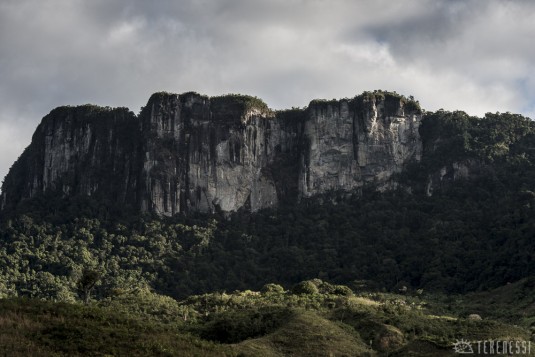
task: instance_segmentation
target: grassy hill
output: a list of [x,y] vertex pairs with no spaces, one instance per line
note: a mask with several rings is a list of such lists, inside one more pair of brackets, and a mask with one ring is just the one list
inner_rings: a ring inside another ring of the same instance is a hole
[[334,285],[315,279],[296,285],[290,292],[275,284],[266,285],[261,292],[252,291],[220,292],[193,296],[181,301],[153,293],[147,289],[118,290],[115,295],[89,305],[47,302],[38,300],[14,298],[0,300],[0,355],[11,356],[270,356],[454,356],[453,343],[461,339],[472,341],[494,339],[526,341],[533,339],[528,320],[523,320],[524,325],[516,326],[499,319],[475,319],[466,313],[485,312],[477,307],[487,305],[491,296],[495,296],[494,312],[512,305],[504,296],[514,295],[523,288],[522,283],[497,289],[491,293],[460,296],[453,303],[441,297],[412,294],[393,294],[362,292],[354,295],[348,288]]

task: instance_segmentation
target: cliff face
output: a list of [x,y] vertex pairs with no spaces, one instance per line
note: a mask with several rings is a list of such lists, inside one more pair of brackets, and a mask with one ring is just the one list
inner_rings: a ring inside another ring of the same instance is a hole
[[250,107],[240,98],[226,97],[210,99],[196,94],[179,95],[154,95],[140,116],[142,127],[144,151],[142,177],[144,195],[141,199],[141,209],[168,215],[188,211],[212,211],[217,208],[227,212],[246,206],[253,210],[277,204],[278,198],[275,183],[267,168],[292,145],[291,140],[292,135],[267,108]]
[[420,160],[422,146],[418,131],[421,116],[418,111],[405,110],[403,99],[395,96],[362,95],[354,99],[329,102],[312,102],[309,108],[304,130],[307,144],[303,164],[300,168],[300,192],[305,196],[310,196],[330,190],[350,190],[361,186],[367,182],[375,182],[385,185],[392,174],[400,171],[408,160]]
[[349,100],[331,101],[313,101],[307,109],[272,112],[257,98],[235,95],[210,98],[195,93],[177,94],[157,93],[152,96],[138,117],[124,108],[113,109],[88,106],[57,108],[45,117],[35,132],[31,144],[12,167],[2,187],[1,209],[16,207],[22,201],[52,192],[64,197],[90,196],[162,215],[172,215],[180,212],[248,209],[252,211],[332,190],[350,191],[370,181],[388,187],[390,175],[401,170],[407,161],[420,159],[422,145],[418,132],[421,115],[417,108],[407,108],[407,99],[391,94],[364,94]]
[[52,192],[61,196],[94,195],[122,204],[135,204],[138,192],[137,169],[138,154],[136,150],[137,135],[139,131],[136,116],[125,108],[110,109],[87,105],[76,107],[64,107],[56,108],[44,117],[33,136],[31,144],[14,164],[6,177],[2,188],[1,205],[2,209],[15,206],[23,200],[36,197],[45,192]]

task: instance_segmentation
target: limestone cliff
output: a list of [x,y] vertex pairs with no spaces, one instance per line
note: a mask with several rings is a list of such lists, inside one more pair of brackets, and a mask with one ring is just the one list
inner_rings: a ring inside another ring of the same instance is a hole
[[89,196],[146,211],[167,215],[192,211],[233,211],[244,208],[252,211],[334,190],[350,191],[372,181],[380,187],[389,187],[391,174],[400,171],[409,160],[420,160],[422,147],[418,129],[422,114],[414,102],[393,93],[365,93],[352,99],[310,102],[309,108],[275,112],[258,99],[249,96],[231,95],[211,98],[194,93],[176,94],[158,93],[153,95],[138,116],[124,108],[103,108],[89,105],[57,108],[44,117],[33,137],[31,144],[12,167],[2,187],[1,208],[15,208],[19,203],[49,193],[61,197]]

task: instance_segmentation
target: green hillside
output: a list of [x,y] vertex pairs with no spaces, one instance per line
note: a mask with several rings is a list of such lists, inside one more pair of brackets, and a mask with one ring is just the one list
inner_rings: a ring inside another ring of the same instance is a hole
[[531,335],[527,328],[511,325],[485,318],[479,320],[463,315],[437,313],[449,307],[433,296],[366,293],[353,294],[347,287],[332,285],[318,279],[297,284],[290,292],[275,284],[266,285],[261,292],[241,291],[230,293],[213,293],[195,296],[179,301],[142,289],[128,290],[89,305],[50,302],[16,298],[0,300],[0,353],[10,356],[280,356],[382,356],[388,355],[437,356],[454,356],[453,344],[462,339],[470,341],[497,339],[505,339],[528,343]]

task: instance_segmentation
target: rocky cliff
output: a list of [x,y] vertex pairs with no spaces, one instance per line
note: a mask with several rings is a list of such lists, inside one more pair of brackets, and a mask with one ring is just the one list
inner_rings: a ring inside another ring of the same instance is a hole
[[305,196],[310,196],[330,190],[350,190],[360,187],[367,182],[375,182],[381,185],[389,185],[388,180],[393,173],[401,171],[405,163],[412,159],[420,161],[422,146],[418,131],[421,118],[420,112],[414,107],[405,108],[406,100],[391,94],[365,94],[352,100],[330,101],[313,101],[307,110],[304,128],[304,139],[306,143],[303,152],[303,161],[300,167],[300,180],[299,193]]
[[420,160],[422,146],[418,131],[422,113],[416,103],[394,93],[375,92],[363,94],[351,99],[327,101],[315,100],[306,108],[272,112],[260,99],[247,96],[231,95],[211,98],[194,93],[177,94],[155,93],[138,116],[124,108],[103,108],[89,105],[57,108],[44,117],[33,136],[31,144],[12,167],[2,186],[1,206],[2,210],[14,208],[22,202],[47,194],[66,198],[88,196],[145,211],[166,215],[192,211],[233,211],[243,208],[253,211],[285,201],[292,201],[333,190],[351,191],[367,183],[376,183],[379,188],[389,187],[392,174],[400,171],[409,160]]

